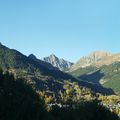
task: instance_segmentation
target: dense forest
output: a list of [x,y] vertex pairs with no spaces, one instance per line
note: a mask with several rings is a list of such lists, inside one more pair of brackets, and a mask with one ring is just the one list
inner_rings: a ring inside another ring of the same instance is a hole
[[[64,93],[60,93],[61,95],[57,100],[53,100],[55,99],[51,97],[46,97],[46,95],[44,95],[44,92],[36,92],[34,88],[23,80],[21,79],[15,79],[13,75],[8,72],[4,72],[0,69],[0,120],[68,120],[115,120],[119,120],[119,119],[116,114],[112,112],[102,105],[99,100],[96,99],[94,93],[88,92],[84,92],[86,94],[86,98],[82,98],[82,96],[83,92],[83,91],[87,91],[88,90],[82,89],[82,91],[78,88],[71,89],[67,89],[67,88],[76,87],[74,86],[79,87],[76,85],[70,85],[72,86],[66,85],[66,90]],[[82,93],[78,92],[79,94],[79,99],[78,95],[75,90],[78,90],[82,92]],[[92,98],[90,99],[86,99],[88,98],[88,93],[90,94],[89,98]],[[74,101],[74,96],[75,98],[78,97]]]

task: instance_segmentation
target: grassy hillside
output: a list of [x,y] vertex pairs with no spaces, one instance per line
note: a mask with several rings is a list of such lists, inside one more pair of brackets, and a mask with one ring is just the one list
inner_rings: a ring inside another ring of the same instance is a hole
[[120,64],[119,62],[115,62],[117,63],[114,63],[110,65],[105,65],[99,68],[92,67],[90,66],[85,68],[81,68],[77,70],[72,72],[71,74],[76,77],[83,80],[88,82],[93,83],[104,86],[104,87],[113,89],[115,93],[120,94]]

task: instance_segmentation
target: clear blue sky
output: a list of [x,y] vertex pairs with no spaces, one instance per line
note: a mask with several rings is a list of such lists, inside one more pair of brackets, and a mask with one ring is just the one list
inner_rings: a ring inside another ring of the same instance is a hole
[[26,55],[33,53],[39,58],[46,56],[52,53],[56,54],[58,57],[62,57],[73,62],[78,60],[82,56],[96,50],[106,50],[114,53],[116,52],[120,52],[120,0],[0,0],[0,41],[7,46],[18,50]]

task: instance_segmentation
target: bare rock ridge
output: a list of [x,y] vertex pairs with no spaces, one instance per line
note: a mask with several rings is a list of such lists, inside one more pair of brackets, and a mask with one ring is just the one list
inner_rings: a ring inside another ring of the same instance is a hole
[[105,65],[109,65],[115,62],[119,62],[120,60],[120,53],[116,54],[112,54],[108,52],[102,51],[98,51],[94,52],[90,54],[87,56],[82,57],[77,63],[71,66],[70,71],[74,71],[80,68],[84,68],[89,66],[93,66],[98,67]]
[[51,56],[45,57],[43,59],[44,61],[49,63],[53,65],[53,66],[58,68],[62,71],[67,69],[71,67],[71,66],[74,64],[61,58],[56,57],[54,54],[49,55]]

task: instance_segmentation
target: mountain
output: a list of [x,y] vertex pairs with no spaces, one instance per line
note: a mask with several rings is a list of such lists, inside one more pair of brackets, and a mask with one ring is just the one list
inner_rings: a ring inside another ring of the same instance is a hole
[[43,59],[44,61],[49,63],[53,65],[55,67],[56,67],[62,71],[66,70],[72,66],[74,64],[63,59],[57,57],[53,54],[49,56],[48,57],[44,57]]
[[27,57],[30,59],[34,61],[35,61],[41,65],[42,65],[48,69],[51,70],[60,70],[56,67],[55,67],[51,64],[47,62],[41,60],[36,57],[35,55],[31,54]]
[[69,73],[75,77],[94,84],[102,85],[104,87],[113,89],[116,94],[120,94],[120,62],[120,53],[115,54],[107,53],[109,52],[100,51],[96,51],[98,52],[94,52],[89,55],[85,57],[83,57],[75,64],[69,69]]
[[75,78],[70,75],[63,72],[54,67],[50,64],[46,62],[39,60],[33,55],[28,56],[28,57],[24,55],[18,51],[13,49],[9,49],[9,48],[1,44],[0,45],[0,66],[4,71],[8,71],[12,73],[13,73],[16,78],[23,78],[29,82],[30,84],[34,85],[36,89],[40,90],[51,91],[55,92],[63,88],[63,84],[65,81],[66,80],[72,80],[73,82],[78,81]]
[[[45,93],[41,94],[43,92],[37,92],[33,89],[27,84],[20,79],[15,79],[12,75],[7,72],[5,73],[4,74],[2,70],[0,70],[0,120],[59,120],[81,120],[92,120],[90,119],[95,120],[97,119],[95,118],[101,118],[96,120],[119,120],[120,120],[117,115],[119,115],[119,110],[117,107],[116,102],[117,101],[118,101],[120,97],[119,96],[115,96],[111,97],[112,96],[105,97],[107,96],[101,96],[102,103],[98,102],[99,98],[97,98],[96,94],[90,92],[89,90],[80,88],[77,84],[73,84],[70,86],[66,86],[66,91],[73,91],[71,92],[64,93],[57,99],[52,97],[44,94]],[[112,106],[112,105],[116,106],[114,109],[115,113],[114,114],[107,109],[105,108],[109,105]],[[104,107],[102,104],[107,105]],[[101,116],[103,117],[98,117]]]
[[102,87],[104,86],[88,83],[90,82],[83,81],[79,79],[79,80],[69,74],[63,72],[54,67],[50,64],[38,59],[33,55],[28,56],[28,57],[24,55],[18,51],[13,49],[11,49],[1,44],[0,45],[0,66],[4,71],[8,71],[11,73],[13,73],[15,78],[22,78],[30,84],[37,90],[40,91],[40,90],[44,91],[48,93],[56,94],[60,91],[64,90],[64,85],[69,82],[69,83],[73,83],[76,82],[79,86],[89,88],[93,91],[105,94],[113,94],[113,91],[110,89]]
[[[79,69],[79,68],[83,68],[89,66],[94,66],[102,64],[100,65],[104,65],[105,64],[104,59],[109,59],[110,56],[111,58],[112,54],[107,52],[101,51],[97,51],[95,52],[94,52],[90,54],[87,56],[85,56],[81,58],[80,59],[76,64],[72,65],[69,71],[73,71]],[[101,63],[99,64],[97,63]]]
[[85,68],[81,68],[77,70],[71,72],[71,76],[72,75],[77,78],[82,79],[84,81],[86,81],[90,83],[101,85],[106,88],[110,88],[113,89],[116,94],[120,94],[120,62],[116,63],[114,63],[109,65],[105,65],[99,68],[90,66]]

